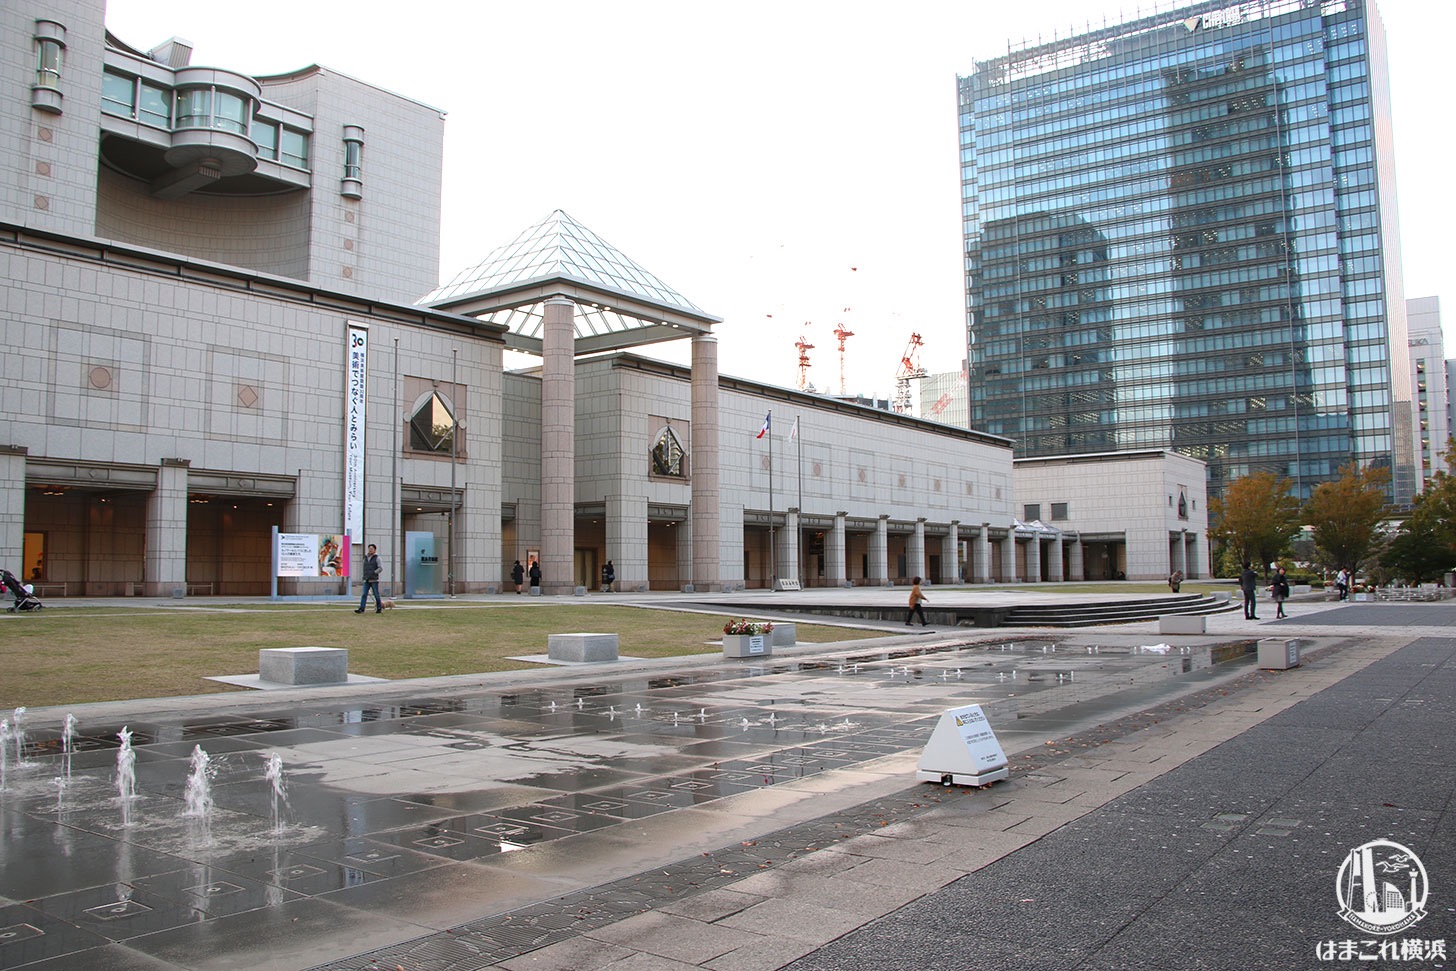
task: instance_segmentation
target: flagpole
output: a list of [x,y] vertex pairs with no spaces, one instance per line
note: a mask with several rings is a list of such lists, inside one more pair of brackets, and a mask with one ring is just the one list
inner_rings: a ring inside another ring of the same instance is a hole
[[776,536],[773,479],[773,457],[774,453],[773,444],[774,436],[772,430],[770,409],[767,419],[769,445],[770,449],[768,477],[769,487],[770,527],[770,591],[776,586]]
[[803,543],[804,531],[802,523],[804,513],[802,487],[802,437],[799,433],[799,423],[800,415],[796,415],[793,429],[797,447],[798,515],[796,546],[796,569],[801,588],[805,585]]

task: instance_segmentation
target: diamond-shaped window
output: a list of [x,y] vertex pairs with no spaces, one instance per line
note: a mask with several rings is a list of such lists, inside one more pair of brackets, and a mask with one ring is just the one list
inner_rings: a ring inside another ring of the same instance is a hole
[[455,426],[455,418],[449,405],[439,392],[431,394],[410,419],[410,447],[415,450],[448,454],[452,452]]
[[651,470],[653,474],[680,478],[685,477],[684,449],[670,427],[665,427],[661,432],[651,451]]

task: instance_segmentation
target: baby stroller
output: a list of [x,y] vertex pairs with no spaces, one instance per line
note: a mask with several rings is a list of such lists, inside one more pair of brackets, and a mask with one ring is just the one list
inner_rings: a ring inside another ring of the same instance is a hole
[[5,588],[9,590],[14,597],[14,604],[7,608],[7,612],[38,610],[43,609],[44,605],[39,598],[35,597],[31,589],[22,583],[12,574],[7,570],[0,570],[0,577],[2,577]]

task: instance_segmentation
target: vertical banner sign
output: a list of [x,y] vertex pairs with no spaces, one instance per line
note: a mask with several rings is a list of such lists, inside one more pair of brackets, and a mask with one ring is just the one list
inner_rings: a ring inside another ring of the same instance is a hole
[[368,328],[366,323],[350,321],[347,330],[347,353],[346,430],[344,480],[344,531],[357,541],[362,541],[364,535],[364,497],[365,435],[367,376]]

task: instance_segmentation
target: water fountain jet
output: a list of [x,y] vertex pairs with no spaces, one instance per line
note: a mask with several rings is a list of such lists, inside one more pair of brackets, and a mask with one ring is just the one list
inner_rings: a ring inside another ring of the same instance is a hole
[[269,783],[271,792],[272,830],[275,835],[281,833],[284,828],[283,812],[287,805],[286,790],[281,756],[277,752],[266,754],[265,780]]
[[132,746],[132,734],[128,727],[124,727],[118,734],[121,743],[117,755],[116,785],[121,806],[122,818],[122,826],[131,825],[131,802],[135,797],[135,753]]
[[215,768],[211,763],[211,757],[197,744],[191,756],[191,768],[185,786],[186,816],[206,819],[212,810],[213,802],[210,789],[212,778],[215,774]]

